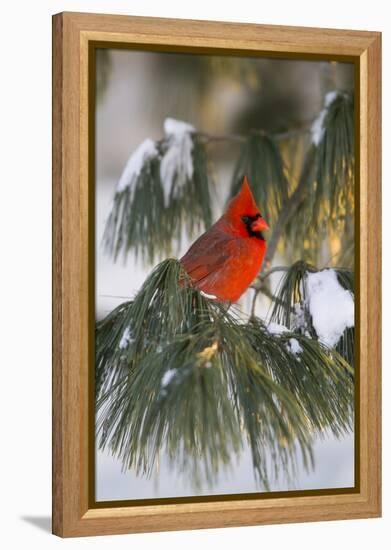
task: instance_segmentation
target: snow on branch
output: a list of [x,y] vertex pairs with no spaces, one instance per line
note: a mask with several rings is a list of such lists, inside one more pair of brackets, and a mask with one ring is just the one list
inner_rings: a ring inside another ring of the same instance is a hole
[[210,188],[212,184],[203,141],[193,126],[185,122],[167,118],[164,122],[164,137],[157,141],[147,138],[132,152],[123,170],[116,187],[112,206],[104,231],[103,242],[106,252],[116,260],[120,252],[126,257],[130,249],[151,263],[158,257],[162,257],[172,254],[173,242],[180,246],[180,237],[185,231],[190,236],[211,224],[211,207]]
[[329,268],[317,271],[313,266],[300,261],[292,265],[283,275],[276,294],[269,331],[277,333],[284,329],[316,339],[323,345],[330,349],[337,349],[348,362],[353,364],[354,325],[354,306],[353,277],[351,272],[347,269]]
[[137,179],[140,175],[141,171],[147,167],[148,163],[157,158],[159,154],[156,143],[148,138],[142,142],[130,156],[121,175],[116,188],[116,193],[122,193],[126,188],[130,188],[134,193],[134,189],[137,183]]
[[306,286],[306,305],[311,315],[313,326],[320,341],[328,347],[335,347],[346,330],[354,326],[354,301],[352,293],[341,286],[338,280],[336,272],[332,269],[327,269],[314,273],[308,273],[304,282]]
[[194,171],[193,160],[193,141],[192,136],[196,129],[190,124],[170,118],[166,118],[164,124],[164,129],[166,136],[166,140],[167,148],[162,158],[160,166],[160,174],[164,195],[164,203],[167,208],[172,198],[180,198],[185,188],[187,183],[193,176]]
[[311,128],[311,135],[312,141],[314,145],[318,146],[322,139],[324,134],[325,129],[324,125],[327,113],[330,106],[335,100],[338,96],[339,92],[335,90],[329,92],[325,95],[324,102],[324,107],[321,111],[317,117],[313,122]]

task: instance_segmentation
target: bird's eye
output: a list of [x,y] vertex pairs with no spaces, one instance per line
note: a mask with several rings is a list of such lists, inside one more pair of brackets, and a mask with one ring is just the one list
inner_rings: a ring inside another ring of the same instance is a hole
[[245,224],[249,223],[250,219],[250,217],[248,216],[242,216],[241,218],[242,220]]

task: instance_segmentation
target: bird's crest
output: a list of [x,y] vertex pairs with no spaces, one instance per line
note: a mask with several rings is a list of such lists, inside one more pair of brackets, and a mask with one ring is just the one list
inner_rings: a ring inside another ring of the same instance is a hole
[[230,219],[235,219],[239,218],[244,215],[250,216],[254,216],[259,213],[259,209],[256,203],[249,184],[248,180],[245,175],[243,181],[241,188],[237,194],[233,197],[228,205],[227,209],[226,214]]

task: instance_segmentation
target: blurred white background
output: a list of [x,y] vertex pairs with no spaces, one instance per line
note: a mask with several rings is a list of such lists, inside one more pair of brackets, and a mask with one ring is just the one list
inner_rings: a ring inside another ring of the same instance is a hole
[[[374,547],[385,550],[389,547],[391,512],[391,450],[390,441],[391,403],[387,396],[391,390],[390,349],[384,344],[384,405],[383,412],[384,434],[383,450],[384,472],[384,517],[380,519],[253,527],[62,540],[50,535],[51,483],[51,239],[51,14],[64,10],[203,19],[377,30],[384,31],[384,115],[386,123],[384,131],[384,182],[391,179],[389,152],[391,147],[389,98],[391,94],[390,65],[386,60],[391,58],[390,21],[386,14],[387,5],[381,0],[373,0],[370,5],[351,0],[343,3],[337,0],[321,4],[305,0],[290,2],[255,3],[249,0],[223,5],[204,0],[193,2],[144,0],[143,5],[121,0],[91,0],[87,3],[80,0],[42,0],[37,3],[15,0],[2,6],[3,27],[1,35],[3,73],[0,105],[1,135],[6,153],[2,157],[3,183],[1,191],[0,218],[4,264],[1,275],[3,294],[1,325],[3,388],[0,404],[3,431],[0,476],[1,493],[2,545],[9,549],[27,548],[128,548],[130,544],[141,550],[158,547],[162,550],[213,548],[219,545],[233,548],[260,545],[278,550],[290,548],[329,550],[330,546],[360,550]],[[391,278],[391,248],[384,246],[384,281]],[[386,215],[391,199],[391,187],[385,184],[383,201]],[[391,232],[391,217],[385,215],[383,228],[385,239]],[[384,286],[385,309],[391,306],[390,287]],[[384,343],[390,328],[390,320],[384,319]]]

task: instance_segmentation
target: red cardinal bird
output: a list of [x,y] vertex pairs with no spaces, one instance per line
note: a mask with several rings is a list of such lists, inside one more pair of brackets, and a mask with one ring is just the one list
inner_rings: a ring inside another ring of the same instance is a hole
[[222,217],[194,242],[188,251],[180,260],[186,271],[199,290],[222,302],[236,302],[251,284],[260,270],[266,251],[266,242],[261,231],[269,229],[266,221],[262,218],[251,191],[247,178],[245,176],[241,189],[231,201]]

